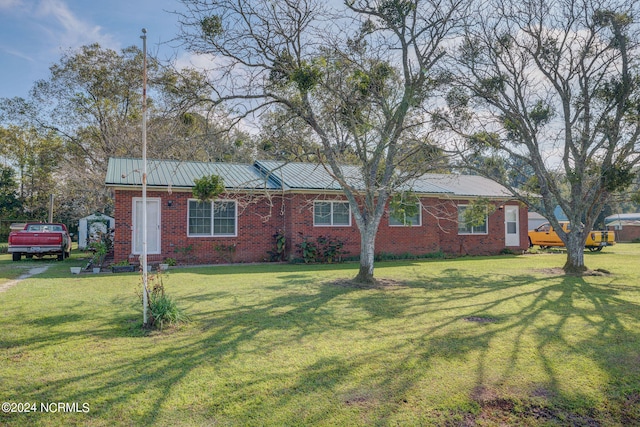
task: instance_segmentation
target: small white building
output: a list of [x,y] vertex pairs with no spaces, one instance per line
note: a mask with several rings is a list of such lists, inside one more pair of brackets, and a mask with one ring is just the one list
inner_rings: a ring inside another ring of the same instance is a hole
[[100,213],[96,213],[83,218],[79,220],[78,237],[78,248],[81,250],[85,250],[92,239],[99,234],[111,232],[115,227],[115,218]]

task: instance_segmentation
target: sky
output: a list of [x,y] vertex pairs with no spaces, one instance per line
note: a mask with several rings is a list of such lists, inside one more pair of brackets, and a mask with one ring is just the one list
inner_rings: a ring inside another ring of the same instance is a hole
[[177,42],[170,42],[178,34],[178,18],[173,12],[182,8],[179,0],[0,0],[0,98],[26,97],[35,81],[49,78],[49,67],[61,58],[61,54],[67,50],[94,43],[117,51],[128,46],[135,45],[142,48],[141,29],[147,28],[147,48],[150,53],[157,53],[160,60],[175,56],[186,61],[186,54],[177,50]]

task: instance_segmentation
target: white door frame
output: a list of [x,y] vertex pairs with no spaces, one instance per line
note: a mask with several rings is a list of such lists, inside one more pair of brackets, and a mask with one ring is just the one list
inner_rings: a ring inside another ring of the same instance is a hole
[[514,205],[507,205],[504,207],[505,223],[505,246],[520,246],[519,213],[519,207]]
[[[147,206],[154,204],[157,204],[156,214],[154,215],[153,209],[147,209],[147,254],[161,254],[161,198],[151,198],[147,197]],[[136,249],[138,227],[137,222],[138,215],[137,208],[138,205],[142,205],[142,197],[134,197],[132,200],[132,225],[131,229],[132,233],[131,238],[131,248],[132,254],[142,254],[142,242],[140,242],[139,247]]]

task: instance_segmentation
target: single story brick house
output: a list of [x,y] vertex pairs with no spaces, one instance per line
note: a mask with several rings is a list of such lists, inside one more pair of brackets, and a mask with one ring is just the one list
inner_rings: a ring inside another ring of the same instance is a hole
[[625,213],[621,214],[616,214],[608,216],[603,220],[608,230],[615,231],[615,238],[617,242],[631,242],[640,240],[640,213]]
[[[360,235],[345,197],[339,185],[321,165],[310,163],[288,163],[273,161],[257,161],[252,164],[219,163],[149,160],[147,164],[147,249],[149,263],[160,262],[166,258],[173,258],[184,264],[206,264],[230,262],[260,262],[269,259],[268,252],[275,249],[275,234],[282,233],[286,238],[287,258],[300,258],[296,247],[306,238],[314,239],[322,236],[343,241],[347,256],[358,256],[360,249]],[[422,255],[441,251],[448,254],[496,254],[507,248],[517,251],[527,249],[527,209],[512,197],[505,188],[490,180],[478,176],[445,174],[425,174],[407,185],[419,199],[418,215],[401,221],[386,211],[379,226],[376,242],[376,253]],[[105,185],[113,192],[115,204],[114,262],[125,260],[137,262],[142,250],[142,196],[141,173],[143,169],[142,159],[112,158],[109,162]],[[194,180],[214,174],[222,177],[227,191],[212,202],[200,203],[192,194]],[[496,207],[488,211],[484,224],[472,226],[464,223],[464,211],[469,202],[479,198],[489,199]],[[344,166],[345,176],[357,180],[358,168],[351,166]]]

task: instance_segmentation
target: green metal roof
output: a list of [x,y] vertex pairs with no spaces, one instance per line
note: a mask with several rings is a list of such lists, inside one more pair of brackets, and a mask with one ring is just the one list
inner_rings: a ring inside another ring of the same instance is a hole
[[505,187],[487,178],[473,175],[443,174],[425,174],[418,178],[408,184],[415,193],[438,193],[432,188],[439,188],[445,190],[445,192],[453,196],[468,197],[476,197],[509,198],[513,196]]
[[[469,175],[445,174],[425,174],[419,177],[410,180],[402,186],[418,194],[446,194],[450,196],[498,197],[510,197],[508,190],[501,185],[484,177]],[[288,163],[277,161],[256,161],[255,165],[267,175],[276,180],[287,188],[296,189],[311,189],[340,190],[341,188],[338,182],[328,173],[323,165],[311,163]],[[342,167],[342,171],[347,181],[356,188],[363,189],[363,183],[359,167],[346,165]]]
[[[322,165],[313,163],[270,161],[257,161],[253,164],[216,163],[164,160],[148,160],[147,168],[148,174],[147,185],[154,187],[193,188],[195,179],[214,174],[222,177],[226,188],[233,189],[337,190],[341,190],[341,186]],[[495,182],[481,176],[448,174],[425,174],[406,183],[403,187],[419,194],[442,194],[451,197],[479,197],[508,198],[512,196],[506,188]],[[107,186],[141,186],[142,159],[110,158],[105,182]],[[356,188],[363,189],[363,183],[359,167],[346,165],[341,168],[346,180]]]
[[[166,160],[147,160],[147,185],[154,187],[193,188],[194,180],[214,174],[222,177],[226,188],[233,189],[276,189],[280,188],[276,182],[265,178],[256,168],[248,164],[193,162]],[[141,186],[143,166],[142,159],[120,158],[110,158],[105,182],[107,186]]]
[[[342,188],[338,182],[327,171],[323,165],[314,163],[310,163],[271,161],[256,161],[254,165],[265,174],[287,188],[292,189],[327,190],[341,190]],[[349,184],[356,188],[360,189],[364,187],[360,172],[356,166],[344,165],[342,168],[342,172]]]

